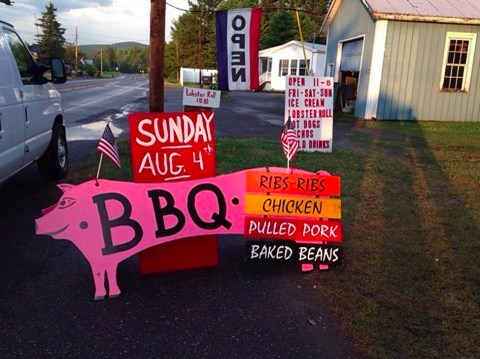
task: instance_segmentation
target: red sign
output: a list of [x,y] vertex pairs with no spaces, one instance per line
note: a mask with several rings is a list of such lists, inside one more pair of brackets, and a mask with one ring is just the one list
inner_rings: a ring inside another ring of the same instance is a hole
[[340,196],[340,177],[336,176],[321,176],[313,174],[302,174],[249,171],[247,173],[246,192],[256,192],[267,193],[272,192],[278,194],[290,194],[310,196],[318,195],[321,196]]
[[247,238],[256,238],[286,240],[293,240],[301,242],[342,242],[342,225],[340,221],[335,221],[331,220],[325,221],[289,218],[245,216],[244,236]]
[[130,135],[133,178],[135,182],[160,182],[178,180],[196,179],[215,175],[215,149],[214,114],[210,111],[200,112],[158,113],[145,113],[133,114],[129,115],[130,127]]
[[[132,168],[134,182],[170,182],[211,177],[216,176],[214,117],[213,111],[162,113],[141,113],[129,115]],[[143,274],[185,269],[218,266],[218,245],[217,237],[213,235],[193,238],[189,237],[175,242],[160,245],[141,252],[139,257],[140,271]]]

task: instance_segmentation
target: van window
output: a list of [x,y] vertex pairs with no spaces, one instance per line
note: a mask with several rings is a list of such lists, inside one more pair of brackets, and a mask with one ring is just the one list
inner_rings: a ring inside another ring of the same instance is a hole
[[[11,65],[9,64],[11,63],[10,59],[10,55],[7,51],[6,46],[7,46],[4,40],[0,37],[0,62],[1,66],[0,75],[0,88],[11,87],[13,84],[13,79],[14,79]],[[2,100],[0,97],[0,104],[2,104]]]
[[29,52],[17,34],[11,31],[5,29],[6,38],[9,44],[15,59],[21,77],[24,84],[28,84],[33,83],[33,73],[34,63],[32,58]]

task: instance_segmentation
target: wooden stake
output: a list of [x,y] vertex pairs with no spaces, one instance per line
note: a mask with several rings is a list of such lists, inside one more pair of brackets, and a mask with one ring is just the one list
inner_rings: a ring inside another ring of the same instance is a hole
[[298,10],[295,11],[300,37],[302,46],[306,70],[307,75],[309,75],[311,74],[308,64],[305,48],[302,31],[300,19]]
[[97,172],[97,175],[96,177],[98,180],[99,176],[99,175],[101,168],[103,157],[103,153],[101,153],[101,158],[100,156],[99,164]]

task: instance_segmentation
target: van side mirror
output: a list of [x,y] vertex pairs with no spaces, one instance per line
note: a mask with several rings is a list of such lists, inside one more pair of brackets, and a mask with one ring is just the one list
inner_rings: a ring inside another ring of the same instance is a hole
[[67,80],[67,73],[65,64],[63,60],[59,58],[53,58],[51,61],[50,65],[51,69],[51,81],[55,84],[62,84],[66,82]]

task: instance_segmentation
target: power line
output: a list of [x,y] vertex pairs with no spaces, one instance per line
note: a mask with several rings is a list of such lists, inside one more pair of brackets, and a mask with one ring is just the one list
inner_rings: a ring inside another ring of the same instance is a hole
[[[177,10],[185,12],[203,12],[201,11],[197,10],[183,9],[170,4],[167,1],[166,4],[167,5]],[[206,11],[202,11],[204,12]]]
[[[312,15],[318,16],[322,14],[320,13],[314,12],[296,8],[288,7],[261,7],[262,10],[269,11],[296,11],[306,13]],[[166,2],[167,5],[177,10],[185,12],[198,13],[202,13],[209,12],[211,13],[216,12],[221,10],[201,10],[183,9],[170,4],[170,3]]]
[[144,41],[149,41],[147,40],[130,39],[126,39],[123,37],[117,37],[101,35],[88,33],[87,32],[83,32],[81,33],[87,35],[92,36],[104,38],[114,39],[126,41],[139,41],[137,42]]

